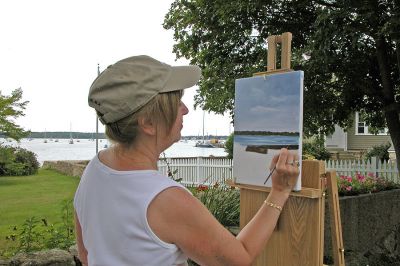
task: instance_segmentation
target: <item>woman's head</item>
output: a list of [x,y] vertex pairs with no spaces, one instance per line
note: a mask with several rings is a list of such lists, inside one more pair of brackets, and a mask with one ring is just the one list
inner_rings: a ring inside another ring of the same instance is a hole
[[144,123],[155,125],[157,133],[168,135],[171,131],[177,119],[183,93],[183,90],[161,93],[152,98],[148,103],[133,114],[115,122],[105,125],[105,132],[108,138],[113,142],[115,142],[127,147],[131,146],[135,141],[140,132],[140,120]]
[[101,122],[106,125],[106,132],[110,139],[119,143],[126,144],[132,142],[138,133],[137,129],[141,122],[153,122],[161,126],[165,132],[169,132],[177,118],[181,96],[182,98],[183,89],[188,88],[196,84],[200,77],[200,68],[196,66],[171,66],[156,60],[148,56],[134,56],[119,61],[102,72],[95,80],[90,88],[88,99],[89,105],[95,109]]

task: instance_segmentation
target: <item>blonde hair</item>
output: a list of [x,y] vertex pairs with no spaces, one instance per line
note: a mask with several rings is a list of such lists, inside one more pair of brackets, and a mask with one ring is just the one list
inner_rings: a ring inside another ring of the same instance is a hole
[[127,148],[133,145],[136,140],[139,130],[139,125],[138,120],[142,118],[155,124],[157,132],[160,128],[166,130],[165,133],[168,134],[171,130],[177,117],[181,99],[183,95],[183,90],[161,93],[157,95],[145,105],[133,114],[118,121],[105,125],[105,133],[111,142],[119,144]]

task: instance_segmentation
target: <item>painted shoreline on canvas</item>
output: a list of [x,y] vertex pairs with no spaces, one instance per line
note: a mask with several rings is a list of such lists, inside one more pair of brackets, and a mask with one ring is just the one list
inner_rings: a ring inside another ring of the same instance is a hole
[[236,135],[236,130],[235,133],[234,142],[235,142],[242,145],[249,145],[260,146],[265,145],[276,146],[295,145],[299,145],[299,136],[297,135]]

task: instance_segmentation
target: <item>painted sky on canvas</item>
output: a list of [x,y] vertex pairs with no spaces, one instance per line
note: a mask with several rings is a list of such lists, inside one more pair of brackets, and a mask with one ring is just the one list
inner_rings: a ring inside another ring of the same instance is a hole
[[303,72],[297,71],[288,73],[278,74],[240,79],[236,80],[235,101],[235,131],[247,131],[298,132],[299,128],[300,96],[301,80],[303,76]]

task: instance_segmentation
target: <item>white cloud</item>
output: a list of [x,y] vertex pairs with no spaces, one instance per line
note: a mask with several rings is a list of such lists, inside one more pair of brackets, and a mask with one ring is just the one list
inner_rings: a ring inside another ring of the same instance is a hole
[[273,112],[277,112],[281,111],[277,108],[262,106],[255,106],[250,109],[250,113],[256,114],[260,114]]

